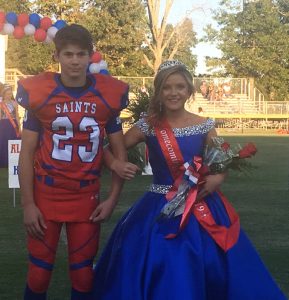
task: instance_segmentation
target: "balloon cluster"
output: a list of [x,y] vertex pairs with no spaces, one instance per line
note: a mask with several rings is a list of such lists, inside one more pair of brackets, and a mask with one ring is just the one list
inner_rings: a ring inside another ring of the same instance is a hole
[[52,41],[57,31],[63,27],[67,25],[65,21],[61,20],[57,20],[54,24],[49,17],[40,17],[37,13],[33,13],[29,15],[25,13],[17,14],[13,12],[9,12],[6,14],[2,11],[0,11],[0,34],[5,35],[13,35],[17,39],[22,39],[25,35],[30,36],[34,36],[35,41],[49,43]]
[[91,57],[91,62],[88,68],[89,72],[92,73],[98,73],[106,75],[109,75],[108,66],[105,60],[102,59],[102,56],[100,52],[96,51],[96,53],[95,51]]
[[[0,11],[0,34],[5,35],[13,35],[17,39],[22,39],[25,35],[30,36],[34,36],[35,41],[48,43],[52,42],[58,30],[66,26],[68,24],[62,20],[57,20],[54,24],[49,17],[40,17],[37,13],[33,13],[29,15],[26,13],[22,13],[18,15],[13,12],[8,12],[6,15],[4,11]],[[103,60],[101,53],[96,51],[93,54],[91,58],[91,62],[87,70],[91,73],[98,73],[102,74],[109,75],[108,67],[106,61]]]

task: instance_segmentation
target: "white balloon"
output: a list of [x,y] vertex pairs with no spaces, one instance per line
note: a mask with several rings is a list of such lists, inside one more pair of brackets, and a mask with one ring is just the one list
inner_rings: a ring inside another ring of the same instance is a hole
[[34,34],[36,30],[35,26],[31,24],[27,24],[26,26],[25,24],[24,31],[26,35],[32,35]]
[[100,64],[101,63],[91,63],[89,67],[89,71],[92,73],[99,73],[100,69],[101,71]]
[[108,66],[106,61],[102,60],[99,62],[100,68],[101,70],[105,69],[106,71],[108,68]]
[[9,23],[5,23],[2,30],[2,34],[6,34],[8,35],[13,33],[14,31],[14,27],[13,25]]
[[53,40],[58,30],[56,27],[52,26],[49,28],[48,27],[47,33],[47,37],[48,35],[50,39]]
[[46,34],[46,38],[44,42],[45,43],[47,43],[48,44],[52,42],[52,38],[51,38],[47,35]]

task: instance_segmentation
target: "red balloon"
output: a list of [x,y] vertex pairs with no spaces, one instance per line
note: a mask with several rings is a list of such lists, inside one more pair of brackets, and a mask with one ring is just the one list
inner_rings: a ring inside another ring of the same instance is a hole
[[6,16],[4,12],[2,11],[0,11],[0,21],[1,25],[3,22],[4,24],[6,20]]
[[40,21],[40,28],[44,29],[45,30],[46,30],[52,26],[52,22],[50,18],[48,17],[43,17]]
[[94,52],[91,58],[91,60],[93,63],[97,63],[101,61],[102,60],[102,56],[101,53],[96,51],[97,52]]
[[19,25],[23,27],[29,23],[29,15],[25,13],[20,13],[22,14],[19,14],[17,18],[18,22],[18,26]]
[[23,38],[25,34],[24,29],[24,28],[20,26],[16,26],[13,32],[13,36],[17,39],[19,39]]
[[40,28],[36,30],[34,34],[34,39],[39,42],[43,42],[46,38],[47,33],[46,32],[46,31],[41,28]]

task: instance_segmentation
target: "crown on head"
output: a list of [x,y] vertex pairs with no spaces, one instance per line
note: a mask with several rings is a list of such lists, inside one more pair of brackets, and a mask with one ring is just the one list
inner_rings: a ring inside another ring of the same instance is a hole
[[158,71],[159,72],[166,69],[177,66],[181,66],[185,68],[186,68],[185,64],[184,64],[181,62],[177,60],[168,60],[164,62],[159,66]]

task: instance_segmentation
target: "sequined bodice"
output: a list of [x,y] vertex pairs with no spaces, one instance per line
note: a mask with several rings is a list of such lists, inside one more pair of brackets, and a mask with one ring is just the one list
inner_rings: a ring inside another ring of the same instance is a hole
[[[205,122],[200,124],[182,128],[172,128],[175,136],[184,159],[184,161],[189,161],[195,156],[202,156],[205,141],[208,133],[214,126],[214,121],[211,119],[207,119]],[[170,185],[173,183],[173,179],[171,175],[157,139],[154,129],[150,129],[148,125],[144,119],[140,119],[135,125],[145,134],[147,147],[148,147],[149,159],[153,172],[153,183],[159,185]]]

